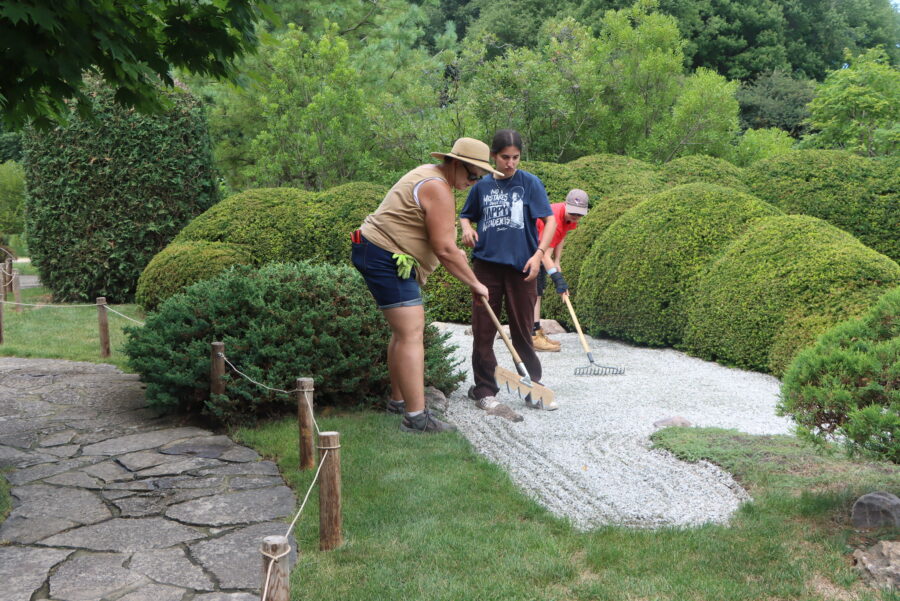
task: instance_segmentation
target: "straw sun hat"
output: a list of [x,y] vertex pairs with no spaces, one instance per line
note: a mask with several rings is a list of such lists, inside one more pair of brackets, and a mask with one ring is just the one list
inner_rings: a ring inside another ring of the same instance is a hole
[[450,157],[471,165],[500,177],[504,177],[503,173],[494,169],[489,163],[490,155],[489,147],[483,142],[476,139],[466,137],[457,139],[449,153],[431,152],[431,156],[437,158]]

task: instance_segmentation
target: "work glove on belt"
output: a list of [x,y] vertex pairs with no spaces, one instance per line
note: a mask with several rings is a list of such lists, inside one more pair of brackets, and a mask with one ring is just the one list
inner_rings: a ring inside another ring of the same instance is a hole
[[568,291],[568,286],[561,272],[558,271],[551,274],[549,274],[555,286],[557,294],[562,294]]

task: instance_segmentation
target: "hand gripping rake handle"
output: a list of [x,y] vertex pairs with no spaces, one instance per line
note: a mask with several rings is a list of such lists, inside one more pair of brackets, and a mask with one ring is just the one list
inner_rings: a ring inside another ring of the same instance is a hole
[[496,315],[490,305],[487,297],[481,296],[481,300],[492,320],[496,328],[500,334],[513,358],[519,375],[523,377],[523,384],[531,385],[530,377],[521,358],[514,348],[511,341],[504,331]]

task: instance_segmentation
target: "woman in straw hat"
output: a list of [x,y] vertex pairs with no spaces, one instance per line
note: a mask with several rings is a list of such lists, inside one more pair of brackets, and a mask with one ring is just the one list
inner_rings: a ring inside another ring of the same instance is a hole
[[[491,155],[500,173],[481,179],[470,191],[460,216],[464,244],[474,248],[472,253],[474,274],[490,289],[489,303],[495,314],[499,314],[504,297],[509,320],[510,337],[532,380],[539,383],[543,370],[532,344],[532,321],[536,297],[535,279],[556,229],[556,220],[543,184],[537,176],[518,169],[522,147],[521,135],[514,130],[506,129],[497,131],[492,142]],[[497,329],[477,294],[473,300],[473,340],[472,363],[475,384],[467,391],[478,407],[487,410],[496,406],[498,389],[494,376],[497,361],[493,348]],[[557,407],[533,402],[526,396],[526,403],[529,407],[551,410]],[[544,223],[542,235],[538,235],[535,223],[538,218]],[[477,221],[477,231],[471,226]]]
[[444,159],[442,163],[422,165],[405,174],[390,190],[374,213],[368,215],[359,229],[352,234],[352,259],[389,324],[392,334],[388,349],[388,361],[392,396],[388,406],[389,412],[404,413],[400,428],[409,432],[441,432],[456,429],[431,415],[424,402],[424,339],[425,317],[420,287],[439,263],[470,288],[474,296],[488,295],[488,290],[476,277],[469,266],[465,252],[456,246],[455,205],[453,189],[466,189],[488,172],[495,173],[489,162],[490,154],[486,143],[470,138],[459,138],[448,153],[433,152],[431,156]]

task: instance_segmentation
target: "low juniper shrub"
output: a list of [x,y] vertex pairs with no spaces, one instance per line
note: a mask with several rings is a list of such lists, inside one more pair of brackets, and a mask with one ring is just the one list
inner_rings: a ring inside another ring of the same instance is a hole
[[[226,359],[250,378],[271,388],[290,390],[298,377],[312,377],[315,382],[315,399],[318,406],[358,406],[381,402],[391,387],[385,358],[390,332],[357,271],[346,265],[300,263],[268,264],[258,269],[248,266],[236,266],[211,279],[199,282],[163,302],[142,327],[128,328],[125,349],[130,364],[147,384],[146,396],[149,405],[158,409],[206,415],[224,423],[242,423],[295,410],[296,401],[287,394],[264,389],[226,367],[226,395],[209,394],[210,343],[224,341]],[[448,336],[429,326],[426,331],[426,383],[449,393],[463,380],[446,340]]]

